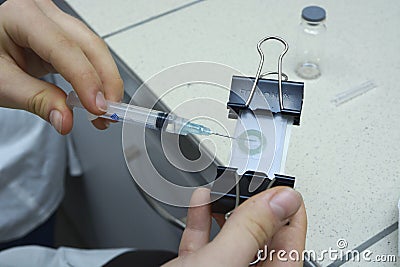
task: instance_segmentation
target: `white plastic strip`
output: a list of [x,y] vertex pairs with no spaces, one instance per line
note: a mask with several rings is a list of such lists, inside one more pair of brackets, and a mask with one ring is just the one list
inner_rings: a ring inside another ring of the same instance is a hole
[[273,116],[270,112],[260,112],[254,113],[250,111],[243,111],[237,122],[234,136],[237,138],[233,145],[232,157],[229,166],[238,168],[237,174],[241,175],[248,170],[262,172],[268,175],[269,179],[273,179],[275,173],[280,173],[284,167],[282,163],[286,161],[287,148],[289,140],[290,130],[291,125],[288,122],[287,118],[278,114]]
[[369,80],[355,87],[345,91],[338,94],[333,98],[331,102],[332,102],[337,106],[338,106],[344,103],[373,89],[377,87],[377,86],[374,81]]

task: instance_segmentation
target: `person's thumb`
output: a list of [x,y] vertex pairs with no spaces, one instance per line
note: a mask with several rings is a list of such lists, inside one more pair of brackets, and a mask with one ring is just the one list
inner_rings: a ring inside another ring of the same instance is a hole
[[290,217],[298,211],[302,203],[302,198],[300,194],[292,189],[287,187],[277,187],[263,192],[247,200],[234,211],[225,224],[220,233],[212,242],[211,247],[219,252],[216,258],[216,266],[247,266],[254,258],[258,250],[263,248],[272,238],[277,231],[283,226],[288,223]]
[[[66,95],[61,89],[54,85],[30,76],[17,67],[12,64],[8,63],[8,66],[4,68],[0,74],[0,106],[10,108],[26,110],[39,116],[52,124],[52,125],[59,133],[64,134],[68,133],[72,128],[72,112],[65,103]],[[0,65],[4,67],[7,63],[5,63],[0,60]]]

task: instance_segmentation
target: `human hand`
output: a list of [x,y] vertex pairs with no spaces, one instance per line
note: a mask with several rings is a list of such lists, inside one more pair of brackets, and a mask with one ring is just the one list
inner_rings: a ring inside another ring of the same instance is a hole
[[[0,106],[26,110],[35,114],[50,122],[59,133],[66,134],[72,129],[73,119],[72,112],[65,103],[66,95],[59,87],[36,78],[51,72],[58,72],[71,84],[85,107],[90,113],[97,115],[103,114],[106,107],[105,99],[112,101],[121,101],[123,94],[123,83],[113,59],[104,41],[87,28],[82,22],[61,11],[51,0],[9,0],[0,6]],[[108,121],[100,118],[92,122],[97,128],[104,129],[108,127]]]
[[[182,266],[221,266],[240,267],[249,266],[258,250],[264,249],[267,244],[269,252],[282,250],[288,253],[294,250],[300,254],[304,251],[307,222],[304,204],[300,194],[292,189],[285,187],[277,187],[258,194],[247,200],[236,209],[223,226],[219,234],[209,243],[209,239],[211,224],[211,212],[210,205],[202,205],[208,203],[210,198],[208,189],[199,189],[195,191],[192,197],[187,219],[187,225],[182,237],[178,257],[164,265],[165,267]],[[280,260],[274,255],[273,260],[260,261],[256,266],[279,267],[287,267],[302,266],[302,261],[293,261],[286,254],[287,261]],[[219,218],[219,224],[225,223]]]

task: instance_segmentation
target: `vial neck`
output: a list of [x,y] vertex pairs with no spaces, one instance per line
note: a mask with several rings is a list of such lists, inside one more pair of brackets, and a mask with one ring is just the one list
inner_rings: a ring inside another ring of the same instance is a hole
[[325,20],[314,22],[316,21],[311,21],[303,19],[302,18],[302,22],[308,26],[313,27],[317,27],[324,24]]

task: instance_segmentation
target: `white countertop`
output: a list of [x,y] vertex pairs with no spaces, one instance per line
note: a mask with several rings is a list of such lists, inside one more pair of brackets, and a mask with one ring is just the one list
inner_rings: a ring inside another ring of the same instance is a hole
[[[155,1],[112,1],[112,8],[110,1],[85,1],[69,0],[67,1],[100,36],[111,35],[105,39],[108,44],[132,69],[143,80],[172,65],[193,61],[211,61],[226,64],[248,75],[254,76],[259,60],[255,47],[258,41],[266,35],[278,35],[289,41],[290,49],[284,59],[283,68],[290,80],[301,81],[294,73],[294,52],[296,48],[296,33],[302,7],[311,4],[322,5],[327,11],[328,44],[323,65],[323,74],[319,79],[305,82],[305,95],[301,126],[293,128],[286,165],[286,174],[296,176],[297,189],[304,195],[309,219],[307,249],[323,250],[331,247],[335,250],[337,240],[342,237],[348,241],[348,248],[354,248],[398,220],[397,203],[400,196],[400,129],[398,122],[400,91],[397,85],[400,72],[400,31],[396,28],[400,23],[400,2],[395,0],[387,1],[338,0],[334,1],[264,1],[258,0],[244,1],[234,0],[192,1]],[[338,107],[329,102],[335,94],[371,79],[379,86],[368,93]],[[396,231],[370,248],[373,252],[390,254],[397,252]],[[266,70],[274,70],[276,66],[276,50],[265,45],[266,61]],[[163,103],[170,105],[196,97],[196,90],[192,90]],[[226,102],[226,95],[221,94],[218,100]],[[226,114],[218,111],[218,116],[223,120]],[[118,33],[112,33],[126,27],[129,29]],[[387,263],[383,266],[397,266]]]

